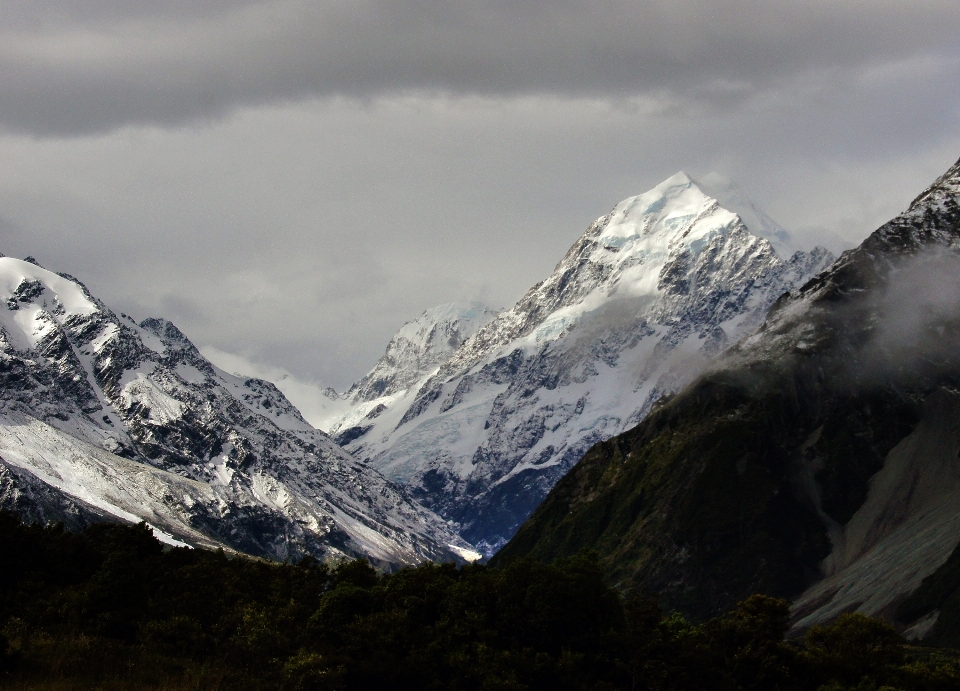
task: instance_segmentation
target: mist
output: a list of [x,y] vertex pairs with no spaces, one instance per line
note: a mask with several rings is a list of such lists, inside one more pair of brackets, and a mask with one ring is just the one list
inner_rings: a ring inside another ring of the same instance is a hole
[[878,321],[866,348],[867,362],[872,364],[885,363],[885,369],[904,371],[916,369],[939,368],[960,364],[960,251],[938,247],[925,250],[901,261],[890,272],[885,289],[879,298],[876,308]]

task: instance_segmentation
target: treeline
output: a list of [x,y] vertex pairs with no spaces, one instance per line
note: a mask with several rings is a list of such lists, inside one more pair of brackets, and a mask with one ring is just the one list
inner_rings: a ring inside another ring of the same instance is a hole
[[960,690],[960,665],[951,652],[909,648],[887,623],[849,614],[830,626],[811,629],[801,642],[786,642],[788,603],[763,596],[750,597],[727,616],[695,625],[676,615],[665,617],[652,600],[623,597],[606,585],[595,557],[587,553],[550,565],[520,560],[498,570],[482,566],[427,565],[379,576],[365,561],[353,561],[332,569],[309,558],[295,565],[270,563],[199,550],[163,548],[146,526],[96,525],[76,535],[57,527],[25,526],[12,514],[0,514],[0,689],[255,689],[580,690],[701,689],[734,690]]

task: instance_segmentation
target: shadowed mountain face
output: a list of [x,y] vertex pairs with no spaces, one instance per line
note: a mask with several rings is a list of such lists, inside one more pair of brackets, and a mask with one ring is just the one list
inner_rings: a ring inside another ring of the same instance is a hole
[[364,556],[385,567],[415,564],[427,559],[459,559],[470,547],[436,516],[410,499],[404,492],[313,428],[273,385],[261,380],[234,377],[212,366],[172,323],[153,318],[139,324],[113,313],[72,277],[55,274],[27,261],[0,256],[0,508],[11,508],[29,519],[62,521],[75,527],[96,519],[149,522],[168,542],[227,548],[282,560],[309,554],[319,557]]
[[[795,599],[795,627],[805,627],[853,609],[893,617],[904,598],[946,563],[960,536],[960,222],[960,162],[914,201],[908,209],[799,290],[778,300],[759,332],[731,350],[691,385],[655,409],[638,427],[590,449],[493,561],[501,564],[526,554],[549,560],[587,547],[599,550],[613,580],[623,588],[643,588],[659,593],[666,605],[699,617],[727,611],[734,602],[756,591]],[[918,637],[935,627],[935,609],[915,606],[908,616]]]
[[[780,256],[767,236],[783,246],[787,233],[754,209],[751,226],[681,172],[644,194],[626,199],[588,228],[546,279],[535,286],[514,306],[495,315],[473,308],[452,314],[445,308],[426,313],[399,333],[374,371],[354,387],[349,410],[330,428],[336,439],[391,479],[407,485],[418,500],[459,526],[461,535],[489,556],[507,541],[553,486],[593,444],[630,428],[644,417],[659,397],[691,381],[709,359],[755,329],[779,295],[800,285],[834,260],[824,248]],[[435,338],[431,334],[455,332],[469,335],[469,339]],[[455,342],[456,349],[437,348]],[[415,376],[398,376],[405,369]]]

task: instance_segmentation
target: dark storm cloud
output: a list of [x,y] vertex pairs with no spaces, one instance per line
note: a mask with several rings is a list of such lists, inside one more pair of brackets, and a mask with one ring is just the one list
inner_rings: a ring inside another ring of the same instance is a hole
[[955,0],[919,2],[681,1],[494,0],[486,2],[453,2],[449,0],[374,0],[250,2],[208,1],[131,3],[114,0],[67,2],[0,2],[0,121],[8,130],[55,136],[105,131],[128,124],[173,125],[220,117],[238,107],[332,95],[363,97],[410,91],[495,95],[540,94],[621,98],[639,94],[658,96],[667,107],[732,107],[776,83],[808,73],[867,68],[926,55],[957,56],[960,19]]

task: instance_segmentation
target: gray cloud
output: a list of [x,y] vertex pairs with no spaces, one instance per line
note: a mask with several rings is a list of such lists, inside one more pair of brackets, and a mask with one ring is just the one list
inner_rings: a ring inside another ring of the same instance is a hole
[[874,343],[877,348],[890,352],[894,359],[905,351],[925,352],[941,349],[940,343],[944,336],[944,329],[949,326],[954,333],[954,340],[949,350],[955,354],[957,326],[960,322],[960,256],[954,251],[933,248],[906,260],[894,270],[880,302],[882,320],[876,328]]
[[11,130],[43,136],[100,132],[138,122],[174,125],[219,118],[237,108],[288,100],[341,95],[363,97],[410,92],[495,95],[550,94],[571,97],[627,97],[642,94],[668,108],[731,107],[801,75],[867,68],[919,58],[959,57],[960,18],[953,0],[846,2],[766,2],[759,0],[679,0],[594,2],[589,0],[453,2],[449,0],[387,0],[240,2],[221,1],[126,3],[116,1],[38,2],[0,2],[0,123]]
[[430,306],[454,299],[509,305],[545,276],[586,226],[622,198],[642,192],[682,168],[697,177],[714,170],[734,179],[776,219],[807,241],[827,241],[835,251],[853,245],[897,212],[960,155],[960,16],[951,2],[654,2],[369,0],[261,2],[154,0],[0,1],[0,253],[36,256],[47,267],[76,275],[109,304],[136,317],[172,318],[198,345],[244,356],[256,365],[343,388],[372,366],[395,329]]
[[862,299],[875,316],[870,323],[869,337],[862,346],[861,361],[864,369],[857,373],[858,382],[868,381],[881,385],[897,382],[912,386],[925,377],[935,379],[956,366],[960,352],[960,255],[954,250],[934,247],[895,262],[881,292],[875,295],[865,295]]
[[[788,229],[806,228],[807,244],[831,232],[847,248],[904,208],[915,195],[957,158],[960,137],[911,105],[889,115],[906,93],[929,108],[945,110],[924,82],[905,77],[876,94],[848,82],[816,85],[813,94],[830,96],[814,109],[809,89],[799,82],[741,108],[669,116],[599,100],[550,98],[396,98],[368,102],[341,100],[244,111],[215,126],[176,129],[128,128],[109,135],[58,140],[0,136],[0,211],[9,222],[0,228],[0,251],[17,256],[33,254],[47,267],[75,274],[109,304],[138,318],[161,315],[172,319],[199,345],[213,346],[342,389],[374,363],[394,330],[429,306],[452,300],[479,300],[504,307],[545,276],[589,223],[626,196],[643,192],[683,167],[696,177],[715,169],[736,180]],[[857,87],[864,105],[857,110],[837,93]]]

